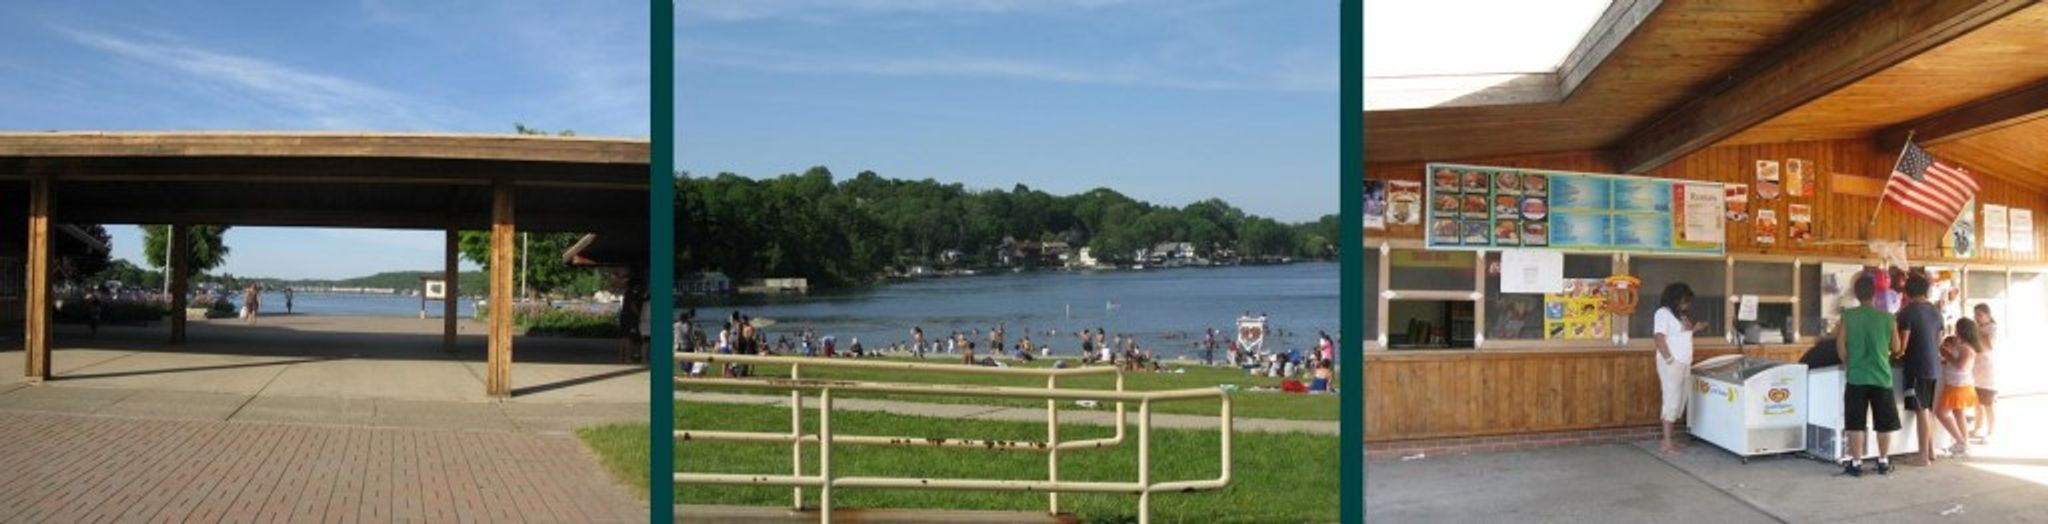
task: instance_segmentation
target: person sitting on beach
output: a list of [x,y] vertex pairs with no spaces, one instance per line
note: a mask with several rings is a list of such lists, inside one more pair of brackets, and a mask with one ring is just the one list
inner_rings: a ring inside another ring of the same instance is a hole
[[1329,362],[1320,362],[1316,367],[1314,371],[1313,377],[1308,389],[1311,394],[1332,392],[1330,387],[1332,375],[1332,371]]

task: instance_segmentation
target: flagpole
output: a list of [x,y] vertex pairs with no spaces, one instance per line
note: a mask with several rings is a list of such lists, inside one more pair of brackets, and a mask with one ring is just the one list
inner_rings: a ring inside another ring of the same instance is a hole
[[1886,184],[1865,227],[1866,231],[1866,239],[1875,237],[1873,228],[1884,205],[1892,186],[1892,179],[1896,176],[1897,166],[1913,143],[1912,141],[1916,130],[1910,130],[1902,146],[1898,159],[1894,163],[1894,173],[1888,174]]

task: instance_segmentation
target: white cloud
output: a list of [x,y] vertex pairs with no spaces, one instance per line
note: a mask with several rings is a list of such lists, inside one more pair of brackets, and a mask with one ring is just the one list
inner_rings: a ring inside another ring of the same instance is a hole
[[1071,65],[1002,58],[966,57],[885,58],[853,56],[830,56],[740,47],[681,44],[676,51],[677,61],[780,73],[809,74],[848,74],[886,76],[919,76],[1016,79],[1061,83],[1203,90],[1332,92],[1337,86],[1335,64],[1276,55],[1263,66],[1229,68],[1219,74],[1191,74],[1168,70],[1172,67],[1132,61],[1083,65]]
[[311,127],[329,129],[432,129],[448,127],[450,111],[417,102],[400,94],[369,84],[301,69],[256,58],[206,49],[161,36],[146,40],[133,40],[90,31],[62,30],[64,34],[81,45],[177,74],[176,79],[189,87],[223,89],[232,94],[244,96],[309,122]]

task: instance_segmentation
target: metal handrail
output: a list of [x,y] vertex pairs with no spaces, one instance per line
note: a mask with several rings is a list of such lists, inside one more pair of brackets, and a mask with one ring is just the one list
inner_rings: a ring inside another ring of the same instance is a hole
[[[678,391],[687,387],[786,390],[791,394],[792,425],[789,433],[675,430],[674,438],[685,441],[786,442],[792,445],[793,469],[790,475],[674,473],[677,484],[769,485],[793,487],[794,507],[802,508],[804,487],[818,487],[821,522],[831,522],[831,488],[869,488],[1047,492],[1050,515],[1059,513],[1059,492],[1123,493],[1139,495],[1139,522],[1149,522],[1151,493],[1219,490],[1230,483],[1233,422],[1232,399],[1227,391],[1217,388],[1136,392],[1124,391],[1124,375],[1115,367],[1057,369],[1041,368],[1002,368],[965,365],[699,353],[676,353],[679,362],[789,365],[791,378],[745,379],[707,378],[677,379]],[[1047,401],[1047,439],[1043,442],[879,436],[837,435],[831,431],[832,398],[835,391],[1001,398],[1041,398]],[[1008,451],[1041,451],[1048,454],[1048,477],[1045,481],[831,476],[831,448],[837,444],[986,449]],[[1191,481],[1153,482],[1150,471],[1151,403],[1212,398],[1220,399],[1221,471],[1217,478]],[[1065,482],[1058,480],[1058,457],[1061,450],[1104,448],[1121,444],[1125,436],[1125,402],[1138,402],[1138,480],[1134,482]],[[801,378],[802,366],[967,374],[1045,376],[1046,389],[991,386],[889,383]],[[1117,403],[1116,434],[1111,438],[1069,442],[1058,441],[1058,400],[1111,400]],[[1059,376],[1115,374],[1116,390],[1057,390]],[[802,394],[807,390],[818,395],[818,432],[802,432]],[[819,474],[803,475],[801,446],[806,443],[819,443]]]

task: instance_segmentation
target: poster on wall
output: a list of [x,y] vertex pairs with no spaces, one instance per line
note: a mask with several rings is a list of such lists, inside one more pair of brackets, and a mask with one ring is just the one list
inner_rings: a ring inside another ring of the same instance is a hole
[[1725,246],[1726,191],[1723,183],[1681,182],[1653,178],[1430,163],[1424,220],[1428,245],[1441,248],[1499,248],[1532,247],[1659,252],[1721,253]]
[[1605,285],[1604,279],[1564,279],[1562,291],[1544,294],[1544,339],[1549,340],[1589,340],[1608,338],[1611,316],[1603,310]]
[[1676,245],[1696,249],[1710,249],[1725,243],[1725,192],[1719,184],[1678,183],[1673,186],[1676,193],[1673,198],[1675,208],[1672,214],[1677,224],[1675,228],[1679,233]]
[[1365,180],[1363,190],[1363,201],[1364,229],[1383,230],[1386,225],[1385,221],[1388,204],[1385,181],[1376,180]]
[[1974,256],[1977,243],[1976,236],[1975,213],[1976,204],[1974,199],[1964,205],[1956,218],[1952,223],[1947,233],[1942,237],[1940,245],[1942,251],[1952,256],[1960,258],[1970,258]]
[[1726,221],[1731,222],[1745,222],[1749,219],[1748,197],[1750,188],[1746,185],[1726,185],[1725,190]]
[[1756,195],[1763,200],[1774,200],[1781,194],[1780,179],[1780,164],[1775,160],[1757,160],[1755,172],[1756,182]]
[[1753,228],[1755,235],[1755,243],[1762,245],[1770,245],[1775,243],[1779,225],[1774,209],[1764,208],[1756,211],[1756,220]]
[[1559,292],[1563,290],[1565,280],[1563,276],[1564,254],[1558,251],[1525,249],[1510,249],[1501,251],[1499,274],[1501,293],[1539,294]]
[[1981,240],[1983,247],[1990,249],[2009,249],[2008,208],[2002,205],[1986,204],[1982,206],[1983,210],[1984,233]]
[[1388,204],[1386,215],[1387,222],[1397,225],[1417,225],[1421,223],[1422,211],[1421,205],[1423,193],[1420,182],[1410,181],[1389,181],[1386,192]]
[[2009,210],[2009,231],[2010,237],[2009,242],[2015,252],[2024,253],[2034,252],[2035,246],[2035,238],[2031,218],[2031,209],[2016,209]]
[[1786,195],[1794,197],[1811,197],[1812,183],[1810,163],[1807,159],[1792,158],[1785,161],[1784,170],[1784,188]]
[[1788,204],[1787,231],[1789,239],[1799,243],[1804,243],[1812,238],[1812,230],[1811,209],[1809,205],[1803,204]]

